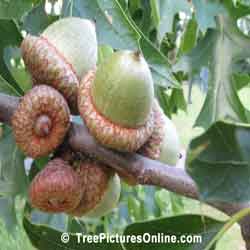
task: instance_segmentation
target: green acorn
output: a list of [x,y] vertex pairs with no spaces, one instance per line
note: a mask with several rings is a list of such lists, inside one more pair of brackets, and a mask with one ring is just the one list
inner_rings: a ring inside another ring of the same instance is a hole
[[32,76],[34,84],[44,84],[52,86],[62,93],[68,102],[73,113],[78,113],[77,108],[77,92],[79,81],[88,71],[96,66],[97,58],[97,42],[94,24],[89,20],[73,17],[61,19],[53,23],[38,37],[37,36],[27,35],[23,41],[21,47],[22,54],[25,64]]
[[125,51],[114,52],[107,60],[100,64],[96,72],[92,71],[84,77],[80,85],[78,96],[78,108],[80,113],[91,133],[102,145],[121,151],[129,152],[133,152],[139,149],[148,139],[152,133],[154,124],[152,107],[154,94],[152,77],[148,66],[142,55],[139,52]]

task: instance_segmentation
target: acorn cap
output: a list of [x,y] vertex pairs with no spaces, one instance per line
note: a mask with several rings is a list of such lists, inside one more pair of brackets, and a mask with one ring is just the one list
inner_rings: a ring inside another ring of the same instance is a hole
[[109,180],[111,175],[109,170],[104,164],[100,163],[93,159],[84,159],[77,163],[75,172],[77,173],[78,177],[81,182],[81,190],[83,190],[83,195],[77,207],[69,212],[69,214],[80,217],[96,207],[97,205],[102,199],[108,187]]
[[32,76],[33,84],[44,84],[52,86],[62,93],[68,102],[73,114],[78,114],[77,105],[77,91],[79,83],[79,79],[91,68],[95,67],[97,60],[97,44],[94,24],[85,19],[75,18],[64,18],[57,21],[48,27],[40,37],[28,35],[26,36],[21,45],[21,51],[25,64]]
[[152,76],[148,65],[143,57],[139,52],[125,51],[119,51],[114,53],[98,66],[94,81],[91,87],[91,94],[93,103],[99,113],[101,113],[103,117],[115,124],[128,128],[136,128],[145,125],[149,118],[152,108],[154,92]]
[[51,87],[44,85],[39,85],[30,90],[22,99],[12,118],[12,126],[15,139],[17,144],[24,152],[24,153],[33,158],[45,156],[51,153],[62,143],[70,125],[70,112],[66,101],[60,93]]
[[101,200],[96,206],[96,207],[89,212],[84,215],[84,217],[87,217],[96,218],[104,216],[111,212],[114,208],[116,208],[119,201],[121,190],[121,184],[119,176],[116,174],[114,174],[109,180],[107,189]]
[[62,145],[57,149],[56,155],[69,163],[75,170],[79,177],[81,181],[81,188],[83,191],[83,196],[80,202],[76,208],[72,211],[67,213],[78,217],[100,217],[105,215],[112,211],[118,204],[121,190],[121,186],[120,179],[118,175],[113,173],[112,169],[108,168],[107,166],[84,154],[78,152],[74,152],[68,145]]
[[139,149],[138,153],[152,159],[157,160],[170,165],[175,165],[178,161],[181,149],[179,138],[177,131],[173,123],[164,113],[162,109],[158,103],[156,99],[155,99],[153,108],[154,112],[154,131],[149,139],[142,148]]
[[74,208],[78,205],[80,200],[82,196],[81,184],[75,171],[64,161],[58,158],[49,162],[43,170],[36,175],[34,179],[33,179],[29,188],[29,197],[31,205],[36,208],[44,212],[53,213],[65,212]]
[[92,101],[91,88],[95,75],[95,71],[90,71],[83,79],[80,85],[78,93],[78,108],[81,116],[84,120],[91,134],[103,145],[120,151],[129,152],[135,152],[146,142],[153,132],[154,126],[153,109],[149,114],[149,115],[145,124],[137,128],[129,128],[120,126],[105,118],[96,108]]

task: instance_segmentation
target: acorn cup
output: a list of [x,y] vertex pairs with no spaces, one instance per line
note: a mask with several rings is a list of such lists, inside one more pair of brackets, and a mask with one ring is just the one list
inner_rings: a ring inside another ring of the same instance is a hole
[[81,182],[81,187],[83,191],[83,195],[80,202],[76,208],[68,212],[68,214],[78,217],[100,217],[105,215],[112,211],[118,204],[121,190],[121,186],[119,177],[110,169],[103,164],[93,159],[89,159],[85,158],[87,159],[82,160],[77,163],[76,172]]
[[72,166],[80,181],[81,185],[81,189],[83,194],[81,199],[79,202],[77,207],[70,211],[67,211],[67,214],[78,217],[100,217],[105,215],[111,212],[118,204],[120,196],[121,190],[121,185],[119,176],[115,174],[113,170],[104,164],[84,154],[78,152],[74,152],[67,144],[62,144],[58,149],[55,154],[56,158],[60,157],[62,159]]
[[32,181],[29,188],[29,199],[32,207],[36,208],[44,212],[51,213],[59,213],[68,211],[76,208],[83,195],[83,191],[81,187],[81,183],[76,172],[74,170],[67,162],[59,158],[50,161],[41,172],[38,173]]
[[179,137],[176,129],[173,123],[164,113],[157,100],[154,100],[154,122],[155,120],[154,130],[151,136],[147,142],[139,149],[138,153],[146,157],[156,160],[158,160],[169,165],[175,165],[178,161],[180,156],[181,148]]
[[70,111],[67,103],[63,96],[56,90],[49,86],[43,85],[39,85],[30,90],[21,100],[12,117],[12,123],[13,133],[17,144],[24,153],[28,156],[35,158],[46,156],[51,153],[62,143],[67,132],[70,126]]
[[67,17],[59,20],[47,27],[39,37],[30,35],[27,35],[24,39],[21,46],[21,50],[24,62],[33,79],[33,84],[44,84],[53,86],[56,89],[65,97],[69,104],[71,110],[73,114],[78,114],[77,105],[77,91],[79,84],[79,80],[91,69],[95,68],[97,60],[97,41],[94,23],[88,20],[74,17]]
[[96,138],[98,142],[107,147],[125,152],[135,152],[147,141],[153,132],[154,126],[153,111],[152,111],[154,91],[152,77],[148,66],[142,55],[138,52],[126,51],[119,51],[114,53],[106,60],[98,66],[97,71],[90,71],[81,81],[78,93],[78,108],[81,116],[85,122],[91,134]]

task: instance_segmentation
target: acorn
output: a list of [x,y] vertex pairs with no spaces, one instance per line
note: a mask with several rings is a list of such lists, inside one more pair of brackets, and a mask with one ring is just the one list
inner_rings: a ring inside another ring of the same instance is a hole
[[55,213],[66,212],[75,208],[78,204],[83,194],[81,187],[81,183],[76,173],[70,165],[66,162],[59,158],[50,161],[42,171],[38,173],[32,181],[29,190],[29,199],[32,207],[36,208],[44,212],[51,213]]
[[77,207],[71,211],[66,212],[70,215],[78,217],[100,217],[105,215],[112,211],[118,204],[121,191],[121,185],[119,176],[113,172],[113,170],[104,164],[91,157],[79,152],[74,152],[68,144],[65,143],[59,146],[53,157],[59,157],[65,161],[66,161],[70,164],[77,174],[79,178],[81,183],[81,187],[83,194],[82,198]]
[[152,133],[154,124],[152,107],[154,93],[152,77],[148,66],[144,58],[139,52],[125,51],[119,51],[114,53],[98,66],[97,71],[90,71],[83,79],[80,84],[78,95],[78,108],[81,116],[85,122],[92,135],[103,145],[110,148],[125,152],[135,152],[148,140]]
[[100,217],[105,215],[111,211],[115,207],[116,207],[119,200],[121,190],[120,181],[119,177],[111,171],[108,167],[101,163],[89,158],[86,158],[77,163],[76,172],[81,182],[81,188],[83,191],[82,199],[78,205],[75,209],[68,212],[68,214],[78,217],[87,216],[96,217]]
[[94,24],[90,20],[74,17],[69,17],[58,20],[46,28],[39,37],[30,35],[26,36],[22,43],[21,48],[23,59],[27,68],[31,74],[33,79],[33,84],[44,84],[53,86],[56,89],[66,98],[73,113],[77,115],[77,92],[79,81],[88,71],[96,66],[97,58],[97,42],[95,28]]
[[176,129],[173,123],[164,113],[157,100],[155,100],[153,109],[154,111],[154,122],[155,120],[154,130],[151,136],[142,148],[139,149],[138,153],[146,157],[156,160],[160,161],[169,165],[175,165],[179,159],[181,148],[179,137]]
[[17,144],[27,156],[34,158],[45,156],[53,152],[62,142],[70,126],[70,111],[67,103],[63,96],[56,90],[49,86],[43,85],[39,85],[30,90],[22,99],[12,117],[12,126],[15,139]]

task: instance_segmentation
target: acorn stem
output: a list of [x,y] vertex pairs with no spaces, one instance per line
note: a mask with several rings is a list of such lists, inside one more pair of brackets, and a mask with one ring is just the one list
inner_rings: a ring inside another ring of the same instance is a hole
[[43,137],[45,137],[49,135],[51,130],[52,125],[52,121],[51,121],[50,117],[49,117],[46,115],[40,115],[37,119],[35,126],[35,132],[38,136]]

